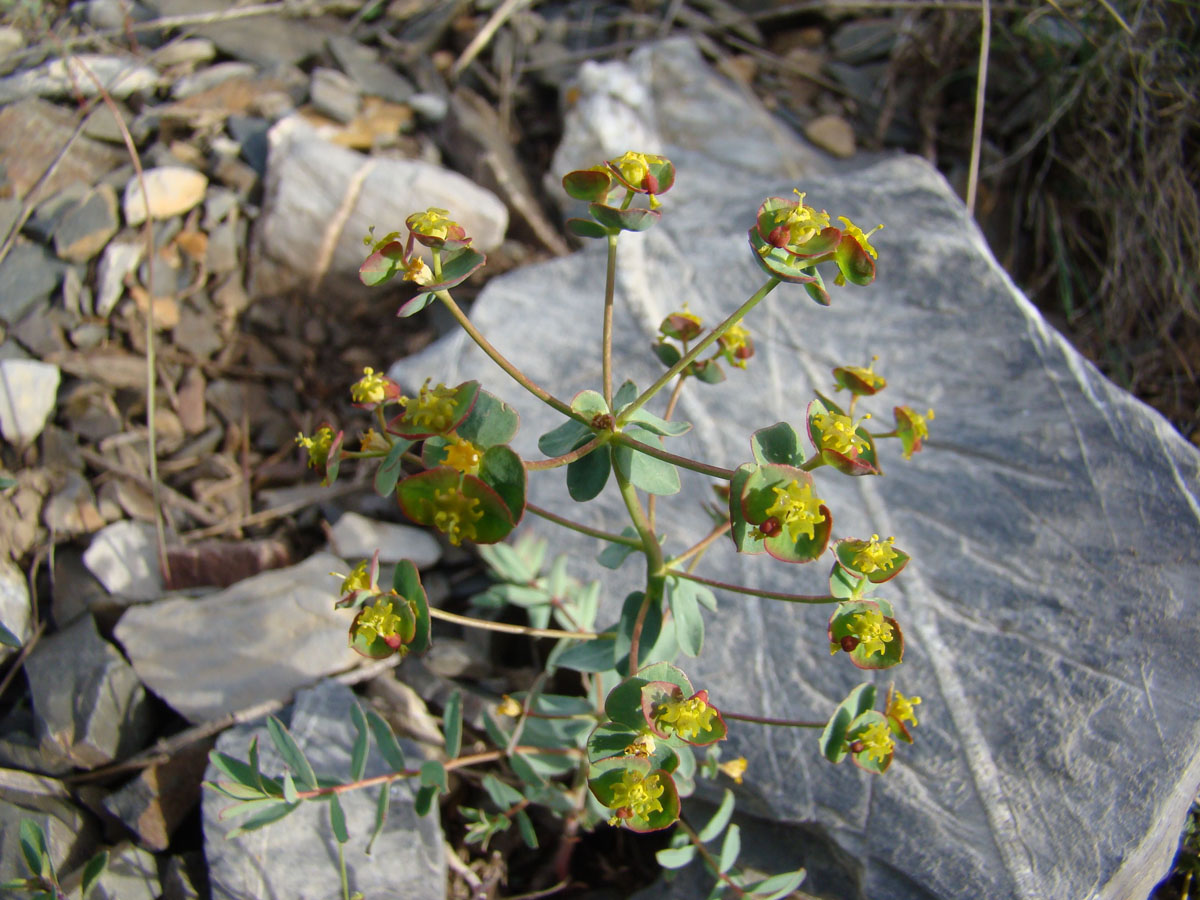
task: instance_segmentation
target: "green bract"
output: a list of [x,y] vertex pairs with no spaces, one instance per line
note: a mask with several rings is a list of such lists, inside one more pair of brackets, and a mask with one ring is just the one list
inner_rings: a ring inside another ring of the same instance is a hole
[[[744,477],[736,477],[732,485],[738,493],[730,495],[731,520],[744,522],[740,529],[735,525],[734,536],[736,541],[741,533],[743,543],[738,547],[745,552],[755,552],[757,541],[773,557],[782,561],[800,563],[813,561],[822,555],[828,543],[832,527],[832,512],[815,496],[812,476],[803,470],[790,466],[769,463],[748,467]],[[756,526],[754,531],[746,529],[745,524]]]
[[862,669],[880,669],[889,668],[900,663],[903,655],[903,636],[898,623],[891,615],[891,605],[881,600],[844,601],[838,605],[829,620],[828,633],[831,649],[844,649],[855,666]]

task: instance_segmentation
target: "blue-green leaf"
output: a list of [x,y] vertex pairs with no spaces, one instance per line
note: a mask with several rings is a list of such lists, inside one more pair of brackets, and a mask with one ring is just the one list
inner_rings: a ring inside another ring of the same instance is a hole
[[365,715],[356,701],[351,706],[351,718],[356,731],[356,736],[352,751],[351,762],[350,781],[360,781],[364,776],[370,743],[369,728]]
[[317,788],[317,780],[313,768],[288,730],[278,718],[269,716],[267,726],[272,742],[286,765],[294,774],[300,785],[309,790]]
[[[668,495],[678,493],[681,487],[678,472],[674,465],[619,443],[613,450],[614,461],[619,471],[637,487],[651,494]],[[624,432],[626,436],[637,442],[661,449],[662,445],[661,437],[640,427],[630,427]]]
[[404,771],[406,767],[405,759],[402,751],[388,722],[374,710],[368,710],[366,714],[369,726],[380,752],[390,769],[395,772]]
[[373,831],[366,848],[366,854],[370,854],[374,843],[381,833],[385,825],[390,804],[391,784],[386,782],[380,787],[380,791],[377,801]]
[[331,830],[337,842],[345,845],[349,840],[344,812],[337,794],[330,794],[329,809],[329,818]]
[[721,803],[715,813],[700,831],[698,837],[703,843],[715,839],[726,827],[730,822],[735,806],[735,797],[731,790],[725,789]]
[[741,849],[740,828],[736,825],[730,825],[726,831],[719,857],[718,870],[721,874],[727,872],[732,868],[736,861]]
[[697,852],[695,846],[690,844],[677,848],[670,848],[657,851],[656,859],[663,868],[670,869],[677,869],[688,865],[695,857]]
[[462,728],[463,724],[462,715],[462,696],[460,691],[454,691],[448,699],[443,712],[443,731],[445,738],[445,749],[447,757],[451,759],[458,757],[461,748]]

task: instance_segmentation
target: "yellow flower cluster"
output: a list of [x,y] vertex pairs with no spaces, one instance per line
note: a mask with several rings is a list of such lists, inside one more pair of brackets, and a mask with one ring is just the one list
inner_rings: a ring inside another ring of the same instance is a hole
[[792,209],[784,223],[788,230],[788,246],[797,246],[806,243],[815,237],[825,228],[830,227],[830,218],[827,212],[823,210],[819,211],[803,203],[806,193],[794,190],[800,200],[797,206]]
[[297,434],[295,441],[298,445],[306,450],[308,454],[308,467],[315,469],[320,469],[324,467],[327,461],[335,435],[332,429],[327,426],[323,426],[310,437],[306,436],[302,433]]
[[719,339],[729,361],[733,365],[744,369],[748,358],[753,352],[750,333],[741,323],[734,323]]
[[405,399],[406,411],[403,419],[407,423],[420,428],[428,428],[433,431],[443,431],[453,423],[457,393],[455,389],[447,387],[440,383],[431,389],[427,378],[415,400]]
[[454,437],[446,449],[444,464],[464,474],[476,475],[480,468],[482,455],[478,447],[463,438]]
[[377,639],[395,636],[399,631],[401,620],[395,613],[392,601],[380,600],[371,606],[365,607],[355,623],[354,627],[355,637],[364,637],[369,643]]
[[865,574],[871,574],[877,571],[888,569],[896,558],[898,554],[892,548],[895,538],[890,536],[886,539],[881,541],[878,534],[873,534],[871,540],[864,545],[854,556],[852,562],[855,569]]
[[882,764],[893,751],[894,745],[889,727],[886,722],[878,721],[870,725],[860,737],[865,751],[868,758]]
[[860,641],[859,645],[864,651],[867,656],[885,652],[885,645],[893,640],[894,634],[893,626],[887,621],[878,609],[870,609],[853,617],[852,634]]
[[381,374],[376,372],[370,367],[363,367],[363,377],[351,387],[351,395],[354,402],[359,403],[379,403],[386,399],[387,393],[387,379]]
[[628,810],[635,818],[646,820],[651,814],[664,810],[660,799],[665,789],[657,774],[646,776],[633,770],[626,770],[620,783],[616,784],[613,789],[613,804],[611,808]]
[[422,235],[443,240],[447,237],[451,228],[457,227],[457,223],[448,218],[448,211],[440,208],[428,208],[425,212],[413,214],[407,218],[406,223],[410,230]]
[[767,515],[776,517],[782,526],[786,528],[792,541],[797,541],[801,535],[813,540],[815,525],[825,521],[825,516],[819,511],[823,501],[813,496],[811,485],[794,480],[783,488],[777,486],[773,488],[776,497],[775,503],[766,510]]
[[[368,590],[372,587],[370,575],[368,571],[368,564],[365,560],[359,562],[351,572],[343,578],[340,590],[340,596],[346,596],[358,590]],[[330,575],[334,577],[343,577],[332,571]]]
[[718,765],[718,769],[739,784],[743,783],[743,778],[748,766],[746,757],[738,757],[734,759]]
[[[853,457],[869,448],[867,441],[857,433],[857,424],[848,416],[831,412],[818,414],[813,417],[813,423],[818,432],[817,439],[821,449],[828,449],[847,457]],[[862,418],[870,418],[869,414]]]
[[878,259],[877,252],[869,242],[869,238],[885,226],[882,224],[878,225],[869,232],[865,233],[859,227],[855,225],[846,217],[838,217],[840,221],[844,224],[844,232],[849,234],[873,259]]
[[455,489],[448,491],[435,491],[434,500],[435,510],[433,518],[433,525],[446,535],[451,544],[458,547],[464,538],[472,541],[476,535],[475,523],[483,517],[483,511],[475,508],[479,505],[479,499],[472,497],[468,497]]
[[921,699],[918,695],[909,698],[897,691],[893,691],[889,699],[886,715],[900,723],[908,721],[914,726],[918,724],[913,707],[921,703]]
[[655,721],[661,726],[668,725],[678,737],[685,741],[692,741],[702,733],[713,731],[712,721],[716,715],[716,710],[699,697],[695,697],[682,701],[667,701],[661,704],[655,714]]

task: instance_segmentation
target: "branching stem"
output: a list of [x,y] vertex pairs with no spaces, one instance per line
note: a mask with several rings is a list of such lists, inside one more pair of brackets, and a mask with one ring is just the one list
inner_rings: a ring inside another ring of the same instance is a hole
[[763,590],[735,584],[718,581],[699,576],[686,571],[668,567],[665,571],[667,575],[683,578],[715,588],[743,594],[794,603],[818,605],[840,602],[840,598],[829,595],[803,595]]
[[576,632],[545,628],[537,628],[464,616],[430,606],[429,613],[431,617],[473,628],[513,634],[520,634],[532,637],[567,638],[581,640],[594,640],[604,637],[613,637],[611,633]]

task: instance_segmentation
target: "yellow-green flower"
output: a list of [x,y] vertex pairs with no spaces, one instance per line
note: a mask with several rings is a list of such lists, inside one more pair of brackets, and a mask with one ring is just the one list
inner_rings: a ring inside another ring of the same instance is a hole
[[[834,370],[835,378],[840,373],[844,373],[859,381],[873,392],[877,392],[885,388],[887,383],[884,377],[874,372],[874,362],[879,358],[874,356],[870,367],[844,366]],[[841,390],[844,385],[839,384],[837,389]]]
[[370,367],[363,367],[363,377],[351,387],[352,400],[357,403],[378,403],[386,399],[388,380],[381,374],[376,372]]
[[858,646],[862,648],[867,656],[884,653],[886,649],[885,645],[894,639],[894,627],[885,619],[881,611],[877,609],[869,609],[862,613],[857,614],[853,617],[850,634],[859,640]]
[[404,264],[403,280],[411,282],[421,286],[428,285],[433,282],[433,272],[420,256],[413,254]]
[[645,181],[651,170],[651,164],[661,164],[664,157],[632,151],[628,151],[611,162],[628,184],[636,188],[645,188]]
[[355,638],[362,637],[369,643],[379,639],[385,639],[396,636],[399,632],[401,621],[400,617],[395,614],[392,602],[380,599],[372,605],[365,607],[355,622],[353,629]]
[[497,708],[497,714],[507,717],[514,718],[521,716],[523,712],[523,708],[520,702],[506,694]]
[[891,536],[881,541],[878,534],[873,534],[871,540],[855,553],[852,564],[855,569],[865,574],[869,574],[890,568],[893,562],[898,555],[892,548],[895,538]]
[[333,571],[329,575],[343,578],[340,590],[340,596],[347,596],[355,591],[371,589],[372,585],[367,561],[363,560],[359,562],[349,574],[344,577]]
[[663,725],[669,726],[679,738],[685,741],[692,741],[702,733],[713,731],[712,722],[718,712],[699,695],[685,700],[679,701],[669,700],[659,704],[654,716],[656,724],[664,731]]
[[387,452],[391,447],[387,440],[372,428],[370,428],[360,437],[360,451],[378,453]]
[[457,391],[440,383],[431,389],[429,385],[430,379],[426,379],[416,400],[405,399],[406,411],[403,419],[406,423],[419,428],[426,428],[434,432],[444,431],[454,423]]
[[869,759],[881,764],[885,762],[893,751],[894,745],[890,730],[886,722],[876,721],[867,727],[859,739],[862,743],[864,751]]
[[613,798],[611,808],[621,810],[628,810],[634,818],[648,820],[651,814],[664,810],[659,798],[663,795],[665,789],[658,774],[646,775],[628,768],[624,773],[621,781],[613,786]]
[[448,218],[448,210],[432,207],[423,212],[410,215],[406,220],[406,225],[413,232],[429,237],[445,241],[452,229],[460,228],[457,223]]
[[664,319],[660,325],[659,331],[662,336],[685,341],[698,336],[703,329],[702,319],[690,311],[686,303],[681,310],[673,312]]
[[857,226],[852,223],[848,218],[844,217],[837,217],[844,225],[844,232],[849,234],[873,259],[877,259],[877,252],[869,242],[869,238],[885,226],[882,224],[878,225],[869,232],[865,233]]
[[787,529],[790,539],[795,543],[802,534],[810,540],[814,538],[814,526],[825,521],[825,515],[819,511],[824,501],[813,496],[811,484],[793,480],[784,488],[776,486],[772,488],[776,496],[775,502],[766,511],[768,517],[775,517],[783,528]]
[[907,406],[901,406],[894,409],[897,426],[904,449],[904,457],[909,460],[913,453],[920,450],[925,439],[929,437],[928,422],[935,418],[934,412],[931,407],[924,416]]
[[648,758],[654,754],[657,745],[654,736],[648,733],[642,733],[635,738],[624,750],[624,756],[632,756],[640,758]]
[[[821,450],[828,449],[847,457],[853,457],[868,449],[868,441],[857,433],[857,424],[848,416],[832,412],[816,414],[813,418],[813,424],[817,430],[816,439]],[[870,418],[869,414],[862,418]]]
[[318,470],[323,469],[326,465],[335,436],[333,430],[327,426],[322,426],[310,437],[300,432],[295,439],[296,444],[308,451],[308,467]]
[[735,781],[738,784],[742,784],[744,775],[747,769],[748,765],[747,761],[745,757],[738,757],[734,759],[718,765],[719,770]]
[[457,490],[443,491],[435,490],[433,523],[436,528],[445,534],[453,546],[460,546],[463,539],[473,540],[476,535],[475,523],[482,519],[484,512],[476,508],[480,501],[476,498],[467,496]]
[[719,339],[719,343],[727,360],[733,365],[745,369],[747,360],[754,354],[754,348],[750,333],[741,323],[734,323]]
[[803,203],[806,193],[793,189],[799,200],[796,206],[792,209],[783,223],[788,231],[787,245],[792,246],[798,246],[806,243],[816,237],[822,230],[830,226],[830,218],[827,212],[823,210],[819,211]]
[[446,448],[444,464],[464,474],[474,475],[478,473],[481,463],[482,454],[478,447],[463,438],[455,437]]
[[922,699],[918,696],[908,697],[893,689],[889,698],[885,714],[898,723],[909,721],[914,727],[918,724],[913,707],[920,704]]

